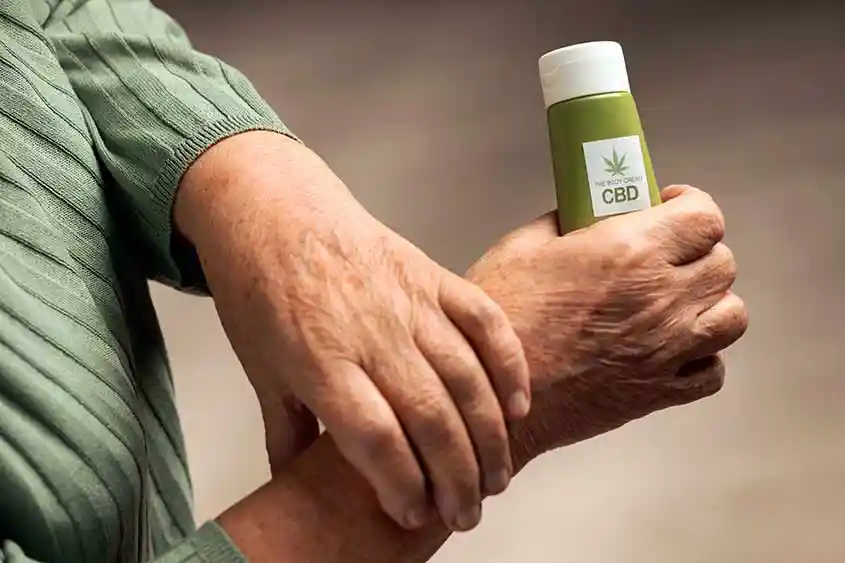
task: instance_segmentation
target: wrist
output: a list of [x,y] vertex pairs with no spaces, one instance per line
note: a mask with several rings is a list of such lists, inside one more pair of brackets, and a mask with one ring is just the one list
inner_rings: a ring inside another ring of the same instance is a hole
[[[339,206],[350,200],[354,200],[348,190],[318,155],[297,141],[279,133],[264,131],[249,131],[225,139],[211,147],[197,159],[182,178],[177,192],[173,210],[173,219],[177,232],[200,251],[203,247],[216,248],[230,236],[237,236],[242,229],[253,225],[260,212],[271,208],[275,215],[284,217],[284,224],[293,237],[297,229],[313,227],[313,218],[330,206]],[[274,232],[274,236],[286,234]]]
[[[219,516],[218,523],[227,535],[249,561],[260,563],[266,561],[307,561],[313,563],[345,563],[349,561],[366,561],[372,563],[417,563],[428,560],[450,536],[450,531],[432,509],[430,521],[423,528],[412,531],[404,530],[384,514],[371,487],[340,453],[329,435],[324,434],[267,484]],[[536,456],[521,432],[517,427],[512,434],[514,438],[515,471],[522,468]]]
[[285,471],[260,489],[221,515],[217,521],[248,561],[257,563],[274,561],[307,561],[311,563],[346,563],[350,561],[366,561],[370,563],[417,563],[428,560],[451,534],[440,519],[434,516],[424,528],[413,531],[404,530],[384,514],[371,487],[339,452],[330,436],[325,434],[286,467]]
[[553,388],[557,383],[573,377],[572,367],[564,358],[568,355],[561,350],[559,355],[551,356],[535,344],[544,341],[546,335],[538,334],[522,321],[533,316],[527,307],[522,311],[506,310],[522,343],[529,367],[532,391],[532,404],[530,412],[526,417],[511,424],[509,428],[514,475],[535,459],[550,450],[550,444],[559,442],[555,439],[554,432],[560,428],[552,422],[569,412],[565,402],[559,401],[558,394]]

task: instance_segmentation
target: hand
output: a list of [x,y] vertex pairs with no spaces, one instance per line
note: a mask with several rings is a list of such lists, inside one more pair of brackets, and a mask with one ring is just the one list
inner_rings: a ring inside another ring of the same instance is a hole
[[504,238],[470,269],[466,277],[477,283],[507,311],[521,339],[532,371],[534,398],[531,416],[515,431],[520,465],[546,451],[595,436],[657,410],[697,400],[721,389],[725,369],[717,353],[736,341],[747,329],[747,311],[741,299],[729,291],[737,273],[731,250],[721,242],[725,229],[722,213],[710,197],[695,188],[674,186],[663,191],[664,204],[648,210],[605,220],[561,238],[552,213]]
[[[604,432],[658,409],[691,401],[718,390],[725,370],[715,354],[742,335],[748,322],[743,304],[729,292],[736,268],[728,250],[719,243],[724,227],[719,210],[705,194],[689,188],[670,188],[664,192],[665,204],[655,209],[607,220],[581,232],[560,238],[553,213],[509,235],[472,267],[468,275],[500,300],[523,339],[536,391],[530,416],[513,429],[516,463],[521,466],[544,451]],[[388,522],[357,471],[346,465],[329,436],[323,436],[269,483],[219,518],[231,538],[250,561],[304,560],[325,563],[364,561],[375,563],[419,562],[428,560],[450,534],[435,518],[422,530],[408,532]]]
[[289,452],[314,439],[316,426],[305,421],[303,435],[281,429],[281,413],[302,412],[290,398],[291,393],[321,419],[344,455],[374,487],[384,510],[405,527],[421,527],[427,514],[426,476],[430,480],[441,516],[454,530],[470,529],[479,522],[482,495],[502,492],[513,473],[504,411],[515,420],[528,414],[530,398],[528,370],[520,342],[502,309],[477,287],[437,265],[422,252],[374,219],[354,200],[343,185],[312,152],[278,135],[254,132],[222,142],[200,158],[184,178],[175,209],[177,224],[197,249],[224,328],[259,397],[271,441],[282,441],[281,451]]

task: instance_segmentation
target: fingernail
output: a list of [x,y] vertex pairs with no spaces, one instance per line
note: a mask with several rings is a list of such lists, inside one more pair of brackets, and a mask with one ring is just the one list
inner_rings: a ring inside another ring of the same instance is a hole
[[528,395],[523,391],[519,391],[510,396],[508,403],[508,409],[511,415],[515,417],[522,418],[526,416],[530,409],[530,405]]
[[505,491],[509,484],[510,478],[510,473],[506,470],[501,470],[501,471],[489,473],[486,478],[486,487],[488,494],[495,495],[499,494],[504,491]]
[[481,510],[480,506],[475,506],[459,514],[456,520],[456,526],[459,531],[467,531],[472,529],[477,526],[481,518]]
[[426,520],[426,515],[425,511],[416,509],[417,510],[411,510],[406,513],[403,521],[406,528],[411,529],[416,529],[420,528],[425,524]]

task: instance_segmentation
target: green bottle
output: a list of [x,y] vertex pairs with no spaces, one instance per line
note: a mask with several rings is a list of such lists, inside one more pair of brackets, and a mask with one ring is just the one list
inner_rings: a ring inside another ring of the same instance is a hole
[[632,96],[622,46],[615,42],[599,41],[568,46],[545,54],[538,61],[547,116],[561,230],[564,234],[589,225],[605,217],[641,210],[661,203],[659,193],[636,105]]

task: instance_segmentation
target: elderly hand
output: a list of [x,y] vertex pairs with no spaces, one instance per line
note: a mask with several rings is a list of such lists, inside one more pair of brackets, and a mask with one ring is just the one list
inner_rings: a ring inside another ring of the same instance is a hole
[[731,251],[721,242],[725,229],[722,213],[710,197],[695,188],[674,186],[663,191],[664,204],[644,211],[603,220],[586,229],[560,237],[553,213],[505,237],[468,270],[467,278],[478,284],[506,310],[522,341],[531,368],[534,399],[531,415],[513,430],[518,466],[547,451],[595,436],[653,412],[708,396],[722,388],[724,367],[718,353],[738,339],[747,330],[747,312],[743,301],[730,291],[737,271]]
[[427,479],[444,522],[457,531],[477,526],[482,496],[504,491],[512,473],[506,418],[519,419],[529,412],[530,388],[528,369],[520,342],[503,310],[477,286],[445,270],[404,239],[370,216],[315,154],[281,135],[255,132],[236,136],[215,146],[202,156],[183,179],[175,207],[175,222],[197,250],[223,326],[257,394],[265,417],[271,462],[299,449],[315,437],[316,425],[308,410],[296,405],[300,401],[322,421],[345,457],[363,474],[376,491],[383,508],[401,525],[411,528],[423,525],[428,509]]

